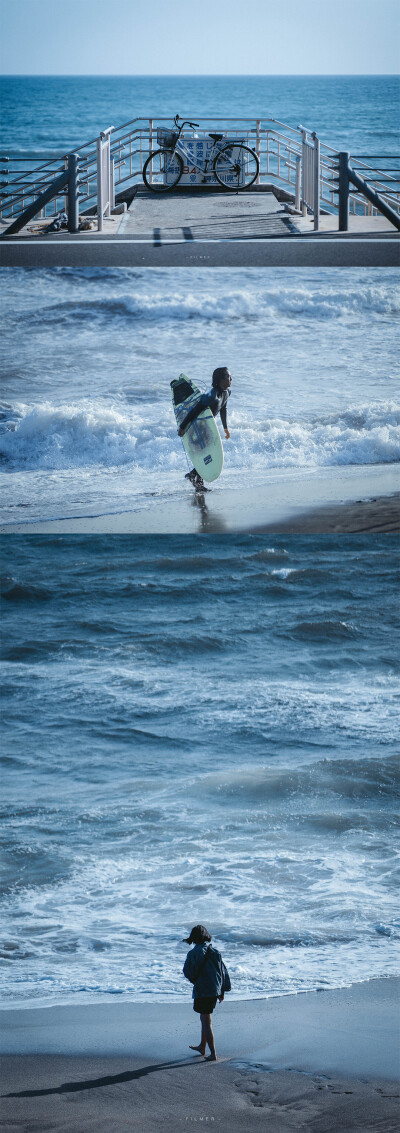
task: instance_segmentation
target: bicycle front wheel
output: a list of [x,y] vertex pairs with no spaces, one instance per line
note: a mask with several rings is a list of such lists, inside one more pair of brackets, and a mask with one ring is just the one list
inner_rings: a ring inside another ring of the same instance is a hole
[[213,163],[213,170],[218,183],[228,190],[235,191],[247,189],[255,182],[259,173],[259,162],[256,153],[249,147],[242,145],[236,145],[231,142],[220,150]]
[[151,153],[144,164],[143,169],[143,179],[145,184],[149,190],[160,193],[169,191],[175,187],[181,178],[183,170],[183,161],[179,154],[166,149],[159,149]]

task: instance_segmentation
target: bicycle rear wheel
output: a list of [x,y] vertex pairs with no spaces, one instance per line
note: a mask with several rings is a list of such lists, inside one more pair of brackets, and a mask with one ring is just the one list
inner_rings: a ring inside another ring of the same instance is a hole
[[256,153],[249,147],[242,145],[236,145],[231,142],[220,150],[213,163],[213,170],[218,183],[225,188],[232,191],[237,191],[249,188],[255,181],[259,173],[259,162]]
[[174,188],[181,178],[183,170],[183,161],[179,154],[175,153],[167,149],[159,149],[151,153],[144,164],[143,169],[143,180],[148,189],[154,192],[167,192]]

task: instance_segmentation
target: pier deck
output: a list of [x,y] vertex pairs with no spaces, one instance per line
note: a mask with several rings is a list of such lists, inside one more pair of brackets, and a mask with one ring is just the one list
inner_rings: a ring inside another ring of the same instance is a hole
[[400,261],[400,237],[391,224],[381,216],[350,216],[349,232],[339,234],[337,214],[321,214],[319,232],[313,232],[313,216],[304,217],[289,211],[290,206],[278,200],[273,192],[263,187],[233,194],[211,189],[179,189],[164,195],[155,194],[140,185],[126,212],[103,218],[103,233],[97,231],[97,219],[93,216],[91,229],[72,235],[65,231],[45,233],[50,220],[33,220],[17,236],[3,237],[0,242],[0,263],[4,266],[190,266],[397,266]]
[[119,228],[119,234],[158,238],[160,242],[184,238],[188,240],[264,239],[273,236],[286,236],[297,231],[288,212],[271,191],[253,190],[231,193],[218,189],[177,189],[166,194],[154,194],[143,186],[139,188]]

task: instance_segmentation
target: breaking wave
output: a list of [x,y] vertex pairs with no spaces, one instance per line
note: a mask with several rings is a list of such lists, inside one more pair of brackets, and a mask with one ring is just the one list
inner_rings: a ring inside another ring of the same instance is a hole
[[[132,464],[147,471],[160,467],[172,471],[179,465],[181,454],[169,405],[155,420],[154,406],[115,408],[99,400],[57,406],[47,402],[32,408],[22,405],[6,414],[0,439],[0,456],[9,470],[59,470],[98,465],[106,468]],[[255,419],[248,414],[232,413],[232,442],[225,452],[231,469],[297,468],[389,463],[400,461],[400,409],[392,401],[350,408],[342,412],[308,420],[287,417]]]
[[[325,285],[319,289],[303,286],[262,288],[238,288],[222,295],[188,289],[147,293],[145,289],[115,298],[108,296],[103,298],[68,300],[46,307],[41,313],[41,323],[49,325],[66,323],[95,322],[147,322],[199,320],[211,321],[250,320],[287,317],[291,319],[347,319],[368,313],[368,317],[394,316],[400,314],[400,291],[375,284],[356,287],[352,284],[338,287]],[[37,313],[31,317],[37,322]]]

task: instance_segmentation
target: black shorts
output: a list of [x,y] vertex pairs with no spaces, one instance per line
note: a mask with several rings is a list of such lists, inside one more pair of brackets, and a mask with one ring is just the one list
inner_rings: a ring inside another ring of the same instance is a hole
[[216,1006],[218,997],[204,997],[196,998],[193,1003],[193,1007],[194,1011],[200,1014],[211,1014]]

